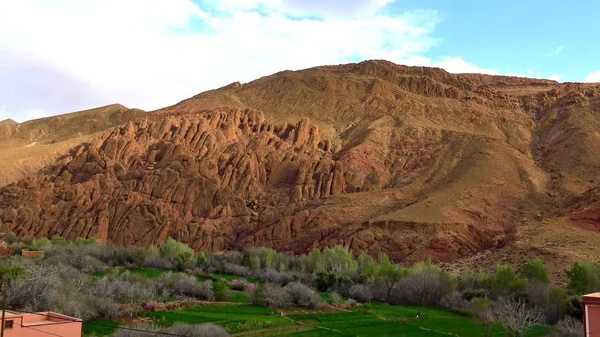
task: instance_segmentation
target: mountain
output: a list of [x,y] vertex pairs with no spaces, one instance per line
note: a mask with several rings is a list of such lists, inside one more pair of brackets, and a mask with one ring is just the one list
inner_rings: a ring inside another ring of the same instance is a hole
[[[261,245],[298,253],[328,245],[343,244],[375,254],[385,250],[394,260],[408,263],[430,257],[457,266],[517,262],[532,255],[544,257],[554,272],[578,259],[598,259],[596,244],[600,238],[600,206],[598,169],[600,165],[600,86],[596,84],[563,83],[546,80],[474,74],[450,74],[438,68],[408,67],[376,60],[358,63],[281,72],[246,84],[236,83],[200,94],[170,107],[147,113],[122,107],[105,112],[84,112],[50,118],[44,125],[57,125],[52,118],[62,121],[57,131],[33,132],[44,128],[31,124],[25,141],[15,141],[25,127],[1,126],[0,151],[21,151],[41,136],[66,144],[56,154],[12,179],[0,191],[0,227],[24,235],[94,236],[115,244],[157,244],[172,236],[198,249],[222,250]],[[92,128],[81,120],[101,115],[98,126]],[[82,139],[73,136],[79,132],[87,136]]]
[[33,120],[20,124],[10,119],[0,122],[0,172],[0,186],[16,181],[36,172],[45,166],[54,163],[60,156],[64,155],[73,147],[85,142],[98,133],[135,119],[141,118],[146,114],[140,110],[132,110],[117,104],[108,106],[51,117]]

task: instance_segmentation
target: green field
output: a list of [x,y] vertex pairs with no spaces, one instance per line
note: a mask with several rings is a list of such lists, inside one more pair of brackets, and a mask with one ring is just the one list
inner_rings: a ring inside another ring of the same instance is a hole
[[[232,291],[231,296],[227,301],[240,303],[240,305],[203,306],[170,312],[141,312],[139,316],[151,318],[157,326],[170,326],[177,322],[196,324],[211,322],[221,326],[234,336],[325,336],[329,337],[348,336],[459,336],[469,337],[483,336],[483,330],[468,318],[444,310],[420,307],[398,306],[376,303],[355,307],[351,311],[329,308],[313,310],[298,308],[289,308],[282,311],[286,313],[285,317],[273,315],[276,311],[265,307],[250,305],[250,299],[244,292]],[[120,323],[96,320],[84,323],[84,335],[110,335]],[[159,277],[163,272],[157,270],[139,269],[128,272],[151,278]],[[540,325],[528,333],[527,337],[543,336],[548,333],[549,327]],[[217,274],[197,277],[200,282],[206,279],[221,279],[230,281],[238,277],[227,275]],[[500,337],[505,335],[502,327],[494,326],[491,336]],[[330,298],[328,293],[320,293],[327,302]],[[417,312],[421,313],[419,319],[415,318]],[[257,280],[248,279],[253,283]],[[107,273],[95,275],[101,276]]]
[[[143,312],[140,316],[151,317],[158,326],[170,326],[177,322],[196,324],[211,322],[220,325],[233,335],[240,334],[247,336],[423,336],[483,336],[482,329],[474,324],[467,318],[437,309],[371,304],[366,307],[357,307],[350,312],[310,313],[310,310],[300,310],[308,314],[289,314],[284,317],[268,315],[274,311],[264,307],[250,305],[208,306],[197,307],[174,312]],[[93,321],[85,325],[84,333],[88,334],[92,332],[102,335],[112,333],[111,329],[100,325],[108,325],[106,321]],[[540,326],[526,335],[530,337],[546,335],[548,327]],[[505,335],[500,327],[494,327],[492,336],[500,337]],[[421,318],[415,318],[416,312],[420,312]]]

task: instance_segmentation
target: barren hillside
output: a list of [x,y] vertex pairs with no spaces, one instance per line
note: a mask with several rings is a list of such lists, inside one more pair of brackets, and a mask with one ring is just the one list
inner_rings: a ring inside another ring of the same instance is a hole
[[[435,260],[487,265],[499,261],[518,262],[525,256],[540,255],[559,271],[562,265],[580,259],[598,258],[594,245],[600,238],[597,171],[600,165],[600,86],[589,84],[559,84],[553,81],[473,74],[454,75],[436,68],[406,67],[383,61],[369,61],[356,64],[320,67],[295,72],[285,71],[245,84],[235,83],[197,96],[149,114],[124,108],[115,110],[95,129],[66,118],[54,138],[72,147],[58,163],[52,155],[41,164],[2,177],[4,182],[17,181],[0,189],[0,224],[23,235],[95,236],[117,244],[156,244],[171,236],[187,242],[197,249],[238,249],[256,244],[298,252],[340,243],[372,252],[387,251],[395,260],[410,262],[432,256]],[[10,121],[0,125],[0,151],[18,151],[4,163],[16,171],[25,146],[44,138],[30,127],[25,141],[15,141],[24,127]],[[71,138],[80,131],[85,136],[120,123],[118,128],[85,139]],[[104,114],[91,112],[85,118]]]

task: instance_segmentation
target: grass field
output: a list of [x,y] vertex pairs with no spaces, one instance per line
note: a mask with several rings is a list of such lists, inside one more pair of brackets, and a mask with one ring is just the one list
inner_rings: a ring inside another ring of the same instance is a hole
[[[371,304],[366,306],[360,306],[348,312],[314,313],[310,310],[291,310],[300,314],[289,314],[284,317],[268,315],[274,311],[264,307],[250,305],[232,306],[207,306],[192,308],[174,312],[144,312],[140,316],[152,318],[158,326],[170,326],[177,322],[196,324],[211,322],[220,325],[233,335],[246,336],[385,336],[456,336],[475,337],[483,336],[481,327],[475,326],[469,319],[442,310],[426,308]],[[93,321],[85,325],[84,331],[87,335],[93,332],[100,335],[110,334],[113,329],[104,325],[114,325],[114,322]],[[544,336],[548,331],[548,327],[540,326],[529,332],[526,337]],[[504,331],[498,326],[493,329],[492,336],[499,337],[504,336]],[[415,318],[416,312],[420,312],[420,319]]]
[[[373,303],[356,307],[351,310],[336,309],[331,307],[314,310],[299,308],[289,308],[282,311],[286,313],[284,317],[272,315],[275,311],[265,307],[250,305],[248,295],[240,291],[232,291],[228,302],[246,303],[241,305],[203,306],[176,311],[150,312],[142,312],[139,316],[152,319],[154,323],[160,326],[170,326],[177,322],[196,324],[211,322],[221,326],[234,336],[325,336],[329,337],[348,336],[453,336],[476,337],[483,336],[483,330],[468,318],[444,310],[429,308],[405,306],[395,306],[378,303]],[[88,336],[92,334],[107,336],[121,323],[97,320],[84,323],[84,335]],[[162,271],[143,269],[134,270],[128,272],[151,278],[160,277]],[[529,331],[526,337],[544,336],[550,328],[546,326],[540,326]],[[206,279],[221,279],[230,281],[238,277],[227,275],[217,274],[197,277],[200,282]],[[505,335],[501,326],[494,326],[491,336],[500,337]],[[320,293],[321,297],[329,303],[330,299],[329,293]],[[415,318],[417,312],[421,313],[419,319]],[[256,279],[247,280],[256,284]],[[94,275],[100,277],[107,273]]]

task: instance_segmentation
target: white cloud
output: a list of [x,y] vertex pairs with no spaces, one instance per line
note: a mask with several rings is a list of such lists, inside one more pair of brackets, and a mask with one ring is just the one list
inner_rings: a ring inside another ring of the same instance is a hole
[[559,46],[553,50],[545,54],[544,57],[550,57],[555,56],[561,53],[564,48],[564,45],[561,45]]
[[600,83],[600,71],[595,71],[597,72],[593,72],[586,76],[584,82],[595,83]]
[[[362,0],[350,5],[345,1],[315,1],[301,2],[297,0],[220,0],[198,5],[190,0],[54,0],[20,0],[16,1],[0,1],[0,73],[5,72],[10,76],[0,76],[0,104],[5,105],[10,117],[21,122],[42,110],[49,114],[61,113],[113,103],[150,110],[170,105],[194,94],[239,80],[244,82],[282,70],[292,70],[327,64],[336,64],[358,60],[381,58],[401,63],[427,51],[436,41],[431,35],[439,20],[435,10],[388,15],[381,9],[392,0]],[[348,17],[331,14],[337,10],[355,14]]]
[[474,65],[465,61],[462,57],[459,56],[455,57],[445,57],[438,61],[432,63],[431,66],[438,67],[442,68],[449,72],[454,73],[478,73],[494,75],[499,75],[498,71],[491,69],[481,68]]
[[548,79],[553,80],[559,82],[561,81],[561,76],[557,74],[553,74],[555,75],[551,75]]
[[283,70],[296,70],[320,65],[345,63],[368,59],[385,59],[401,64],[439,67],[453,73],[476,73],[499,74],[496,70],[478,67],[458,56],[435,59],[423,56],[438,40],[432,35],[440,19],[436,11],[422,11],[388,14],[385,7],[395,0],[206,0],[199,5],[191,0],[54,0],[20,0],[11,2],[0,0],[0,107],[0,117],[19,121],[116,103],[148,110],[164,107],[201,92],[237,81],[245,82]]

